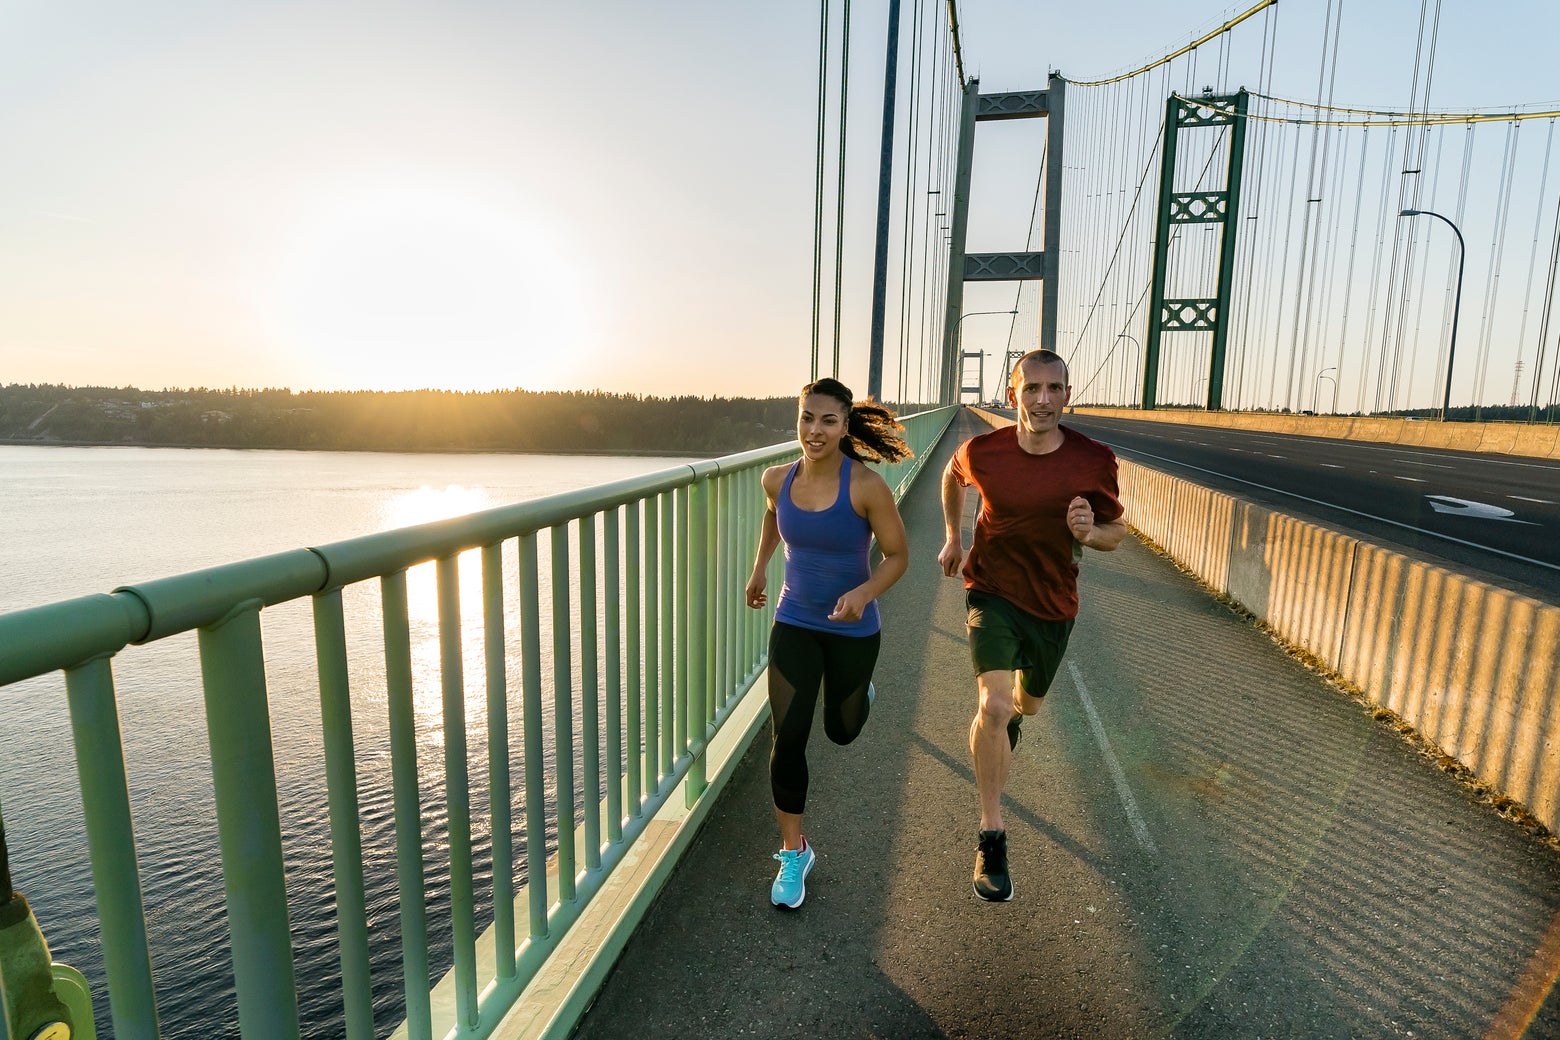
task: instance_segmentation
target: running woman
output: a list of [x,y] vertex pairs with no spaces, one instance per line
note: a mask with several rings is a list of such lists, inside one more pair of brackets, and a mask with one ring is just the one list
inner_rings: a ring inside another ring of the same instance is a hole
[[[881,641],[878,598],[906,572],[908,560],[905,529],[892,494],[883,478],[863,463],[871,461],[895,462],[912,456],[892,412],[870,400],[854,405],[851,391],[836,379],[824,378],[802,388],[796,429],[803,456],[795,463],[767,468],[762,479],[767,505],[746,596],[747,605],[758,610],[766,604],[767,567],[778,545],[785,544],[785,577],[769,642],[768,688],[773,730],[770,771],[773,800],[781,837],[780,867],[770,893],[773,905],[795,910],[805,899],[805,881],[817,858],[801,827],[808,789],[807,742],[821,691],[825,733],[835,744],[849,745],[865,726],[873,696],[871,680]],[[883,557],[874,569],[869,561],[869,547],[874,538]]]

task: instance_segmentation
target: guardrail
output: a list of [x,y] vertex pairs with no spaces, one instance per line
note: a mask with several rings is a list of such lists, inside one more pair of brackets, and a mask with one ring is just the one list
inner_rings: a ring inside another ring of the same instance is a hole
[[[1560,608],[1210,489],[1141,464],[1120,459],[1120,488],[1130,526],[1212,587],[1266,623],[1283,641],[1308,653],[1379,706],[1387,708],[1470,771],[1493,792],[1517,802],[1552,832],[1560,827],[1560,712]],[[988,411],[981,414],[994,425],[1009,425],[1013,420]]]
[[[125,648],[195,632],[206,715],[239,1030],[244,1037],[278,1040],[301,1035],[282,827],[261,615],[268,607],[303,599],[312,606],[345,1036],[372,1038],[374,993],[391,983],[372,971],[360,803],[360,748],[355,740],[346,602],[378,582],[406,1019],[399,1031],[413,1038],[489,1036],[679,786],[689,806],[706,795],[705,751],[763,670],[770,612],[747,609],[741,597],[763,513],[761,468],[796,456],[786,444],[473,515],[227,565],[0,616],[0,687],[54,672],[64,673],[115,1037],[157,1038],[159,1017],[112,663]],[[435,841],[424,831],[407,570],[431,562],[436,570],[437,670],[447,834]],[[467,736],[475,714],[485,715],[493,920],[479,941]],[[425,856],[447,855],[453,968],[441,986],[431,988]],[[480,556],[484,698],[475,705],[467,692],[460,557],[469,551]],[[901,496],[958,410],[947,407],[903,419],[915,459],[878,469]],[[514,819],[510,766],[518,754],[523,766],[523,819]],[[518,743],[512,737],[511,672],[519,675]],[[505,613],[518,619],[518,639],[510,635]],[[31,1036],[27,1023],[7,1022],[11,1031]],[[0,996],[20,983],[0,978]]]

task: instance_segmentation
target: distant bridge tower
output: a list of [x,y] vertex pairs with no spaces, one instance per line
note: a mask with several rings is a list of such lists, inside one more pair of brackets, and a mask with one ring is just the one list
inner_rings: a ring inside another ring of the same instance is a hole
[[[1229,316],[1238,223],[1238,207],[1249,94],[1243,89],[1233,95],[1205,95],[1195,100],[1172,95],[1167,102],[1148,323],[1145,337],[1142,408],[1155,408],[1162,333],[1177,331],[1212,331],[1206,409],[1221,410]],[[1166,274],[1171,243],[1171,225],[1221,222],[1222,230],[1215,297],[1166,299]],[[1226,185],[1224,190],[1174,191],[1178,132],[1183,129],[1230,126]]]
[[[942,380],[940,400],[951,404],[958,399],[960,358],[957,337],[964,281],[1042,280],[1040,347],[1055,350],[1056,338],[1061,225],[1065,78],[1052,72],[1045,90],[981,95],[976,78],[968,79],[964,92],[950,230],[949,281],[942,350]],[[967,254],[965,250],[975,125],[977,121],[1048,117],[1045,180],[1044,248],[1042,252]]]

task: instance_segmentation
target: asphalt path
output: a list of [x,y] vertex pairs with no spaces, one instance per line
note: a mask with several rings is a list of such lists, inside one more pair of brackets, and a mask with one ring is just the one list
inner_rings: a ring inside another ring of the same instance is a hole
[[[943,528],[937,476],[956,444],[985,427],[964,415],[901,505],[911,544],[910,570],[882,599],[884,626],[871,719],[856,742],[839,748],[813,727],[806,832],[819,856],[800,910],[781,913],[768,902],[777,841],[767,771],[771,733],[766,723],[576,1033],[576,1040],[640,1040],[667,1035],[774,1040],[1217,1040],[1560,1037],[1560,852],[1502,817],[1364,709],[1134,538],[1112,553],[1086,553],[1080,579],[1081,609],[1061,671],[1039,714],[1025,721],[1003,802],[1016,895],[1011,903],[981,903],[970,890],[978,807],[966,733],[975,705],[961,581],[944,577],[935,560]],[[976,503],[966,498],[966,545]]]
[[1560,461],[1117,418],[1106,418],[1072,413],[1063,422],[1112,447],[1119,456],[1366,540],[1550,603],[1560,603]]

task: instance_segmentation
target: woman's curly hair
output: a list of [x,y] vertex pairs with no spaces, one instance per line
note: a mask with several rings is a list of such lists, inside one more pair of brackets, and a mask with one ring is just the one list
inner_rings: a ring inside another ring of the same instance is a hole
[[828,396],[842,403],[847,410],[847,430],[841,441],[841,451],[851,458],[866,462],[896,462],[913,457],[913,453],[900,434],[904,427],[889,409],[869,398],[860,404],[854,402],[851,390],[837,379],[826,377],[805,385],[801,391],[799,402],[814,394]]

